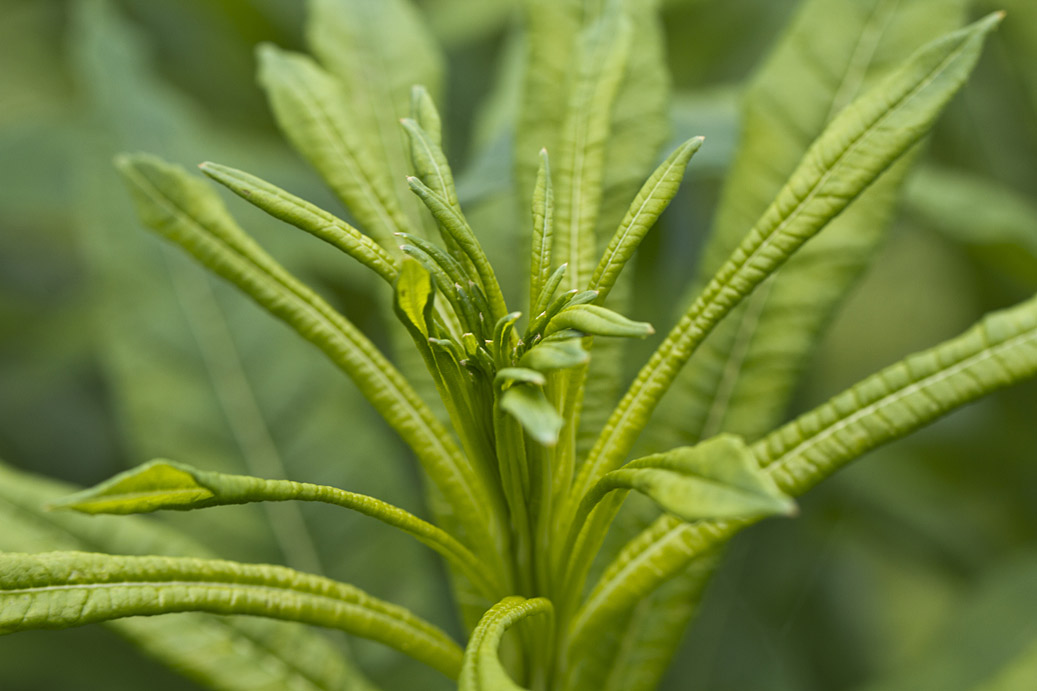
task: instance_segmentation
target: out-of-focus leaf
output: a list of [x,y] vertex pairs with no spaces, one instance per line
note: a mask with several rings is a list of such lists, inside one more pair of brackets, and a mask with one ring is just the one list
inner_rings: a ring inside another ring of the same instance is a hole
[[1010,275],[1025,286],[1032,286],[1037,280],[1037,205],[1006,187],[997,185],[973,175],[928,166],[918,172],[908,184],[905,202],[908,211],[916,215],[935,230],[974,250],[997,271]]
[[956,602],[955,613],[945,630],[937,634],[929,649],[916,664],[907,665],[874,682],[860,686],[856,691],[905,691],[928,688],[950,691],[1022,691],[1031,685],[1037,672],[1037,564],[1032,554],[994,566],[987,577],[963,599]]
[[400,197],[396,192],[391,172],[372,149],[373,145],[351,121],[347,106],[348,96],[340,83],[306,56],[288,53],[269,44],[259,48],[260,81],[266,90],[273,111],[283,132],[301,154],[307,158],[358,220],[364,230],[372,235],[387,250],[393,247],[393,233],[414,230],[402,211]]
[[412,228],[420,228],[421,217],[406,188],[403,177],[409,172],[406,142],[398,121],[410,115],[411,88],[421,84],[436,101],[441,93],[442,56],[427,26],[409,0],[315,0],[311,2],[307,31],[308,43],[321,62],[340,82],[344,99],[341,105],[347,112],[346,126],[367,146],[371,157],[361,160],[361,168],[369,175],[387,173],[389,188],[407,211]]

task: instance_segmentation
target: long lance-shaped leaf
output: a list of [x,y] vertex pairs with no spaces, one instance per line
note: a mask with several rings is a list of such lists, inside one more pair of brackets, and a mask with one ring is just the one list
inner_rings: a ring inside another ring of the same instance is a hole
[[534,188],[532,208],[533,230],[531,253],[529,296],[530,316],[536,316],[536,307],[543,301],[542,296],[551,276],[554,211],[554,196],[547,150],[543,148],[540,153],[541,161]]
[[[920,145],[892,166],[818,236],[806,245],[764,285],[720,323],[676,379],[646,435],[653,449],[692,443],[725,430],[755,439],[783,419],[791,396],[825,328],[886,237],[905,178],[917,157]],[[818,133],[850,102],[899,66],[919,45],[963,25],[965,0],[865,0],[848,4],[838,0],[811,0],[803,3],[785,35],[744,96],[742,136],[699,267],[700,274],[680,305],[688,304],[744,237],[744,233],[770,204]]]
[[404,118],[401,123],[409,139],[411,151],[411,160],[420,179],[431,189],[446,200],[455,211],[461,213],[452,172],[444,152],[432,136],[414,119]]
[[326,353],[351,378],[376,409],[412,448],[430,479],[452,503],[475,548],[487,548],[493,543],[484,515],[485,491],[446,430],[406,381],[355,326],[287,272],[249,238],[232,220],[213,190],[179,168],[150,156],[120,156],[118,163],[133,192],[145,223],[188,251],[204,265],[231,282]]
[[406,142],[398,122],[411,112],[414,85],[424,85],[435,99],[441,91],[443,56],[421,15],[410,0],[315,0],[310,2],[306,33],[307,43],[320,62],[337,80],[346,99],[343,106],[349,128],[363,141],[371,156],[359,162],[369,175],[387,175],[388,189],[410,218],[413,232],[417,232],[423,221],[419,206],[408,192],[404,180],[409,171]]
[[492,323],[508,313],[500,286],[493,269],[474,233],[461,213],[443,197],[435,192],[415,177],[409,177],[408,181],[412,190],[422,201],[433,215],[442,231],[454,241],[474,267],[481,287],[489,302],[491,314],[487,316]]
[[361,133],[349,126],[349,115],[345,109],[346,97],[340,84],[306,56],[288,53],[270,45],[264,45],[258,50],[260,83],[266,91],[275,117],[281,129],[292,144],[315,168],[365,229],[387,250],[394,246],[393,233],[407,230],[409,225],[392,186],[392,179],[387,170],[371,161],[372,154]]
[[687,164],[703,143],[704,137],[694,137],[680,146],[658,167],[644,184],[628,210],[626,215],[610,241],[586,289],[599,291],[598,304],[603,303],[614,285],[620,273],[646,234],[654,224],[676,194],[684,175]]
[[[1037,296],[1013,308],[989,315],[962,335],[883,370],[753,444],[753,453],[782,491],[798,496],[856,457],[880,445],[903,436],[984,395],[1037,374]],[[703,521],[689,526],[665,516],[623,548],[596,585],[574,620],[571,630],[573,645],[591,644],[596,626],[625,610],[697,558],[711,551],[747,525],[747,521]]]
[[398,274],[394,258],[379,245],[354,227],[330,213],[278,187],[246,172],[211,162],[204,162],[199,167],[203,173],[226,187],[242,198],[278,219],[295,226],[326,242],[349,255],[391,284],[395,281]]
[[52,507],[71,509],[89,514],[132,514],[166,510],[185,510],[257,502],[302,501],[321,502],[353,510],[404,531],[439,553],[482,590],[489,599],[499,595],[500,591],[475,555],[448,533],[402,509],[373,497],[328,486],[282,480],[272,480],[200,470],[187,465],[164,460],[157,460],[119,474],[101,484],[51,503]]
[[[223,691],[277,691],[288,688],[304,691],[338,691],[343,688],[371,691],[375,688],[344,660],[340,649],[319,633],[303,625],[290,622],[248,617],[230,618],[198,613],[167,617],[138,617],[112,621],[106,625],[145,651],[207,687]],[[74,487],[17,471],[0,464],[0,522],[6,527],[0,534],[0,552],[33,552],[57,550],[84,550],[134,554],[209,557],[208,550],[171,527],[139,517],[84,517],[70,513],[47,511],[42,508],[50,501],[69,494]]]
[[555,181],[556,189],[555,244],[557,257],[570,265],[565,280],[570,288],[583,288],[592,269],[596,245],[596,227],[602,199],[606,148],[613,104],[620,85],[631,48],[632,28],[620,2],[609,2],[601,17],[587,29],[579,44],[578,72],[572,91],[559,145]]
[[997,26],[1002,14],[993,14],[962,30],[954,32],[923,47],[904,66],[841,113],[810,148],[796,172],[733,255],[705,288],[640,372],[611,417],[579,473],[569,504],[576,502],[602,474],[617,467],[630,450],[637,435],[687,359],[717,323],[864,190],[926,133],[942,109],[964,82],[978,58],[985,36]]
[[380,600],[350,585],[277,566],[244,564],[230,561],[178,557],[132,557],[73,552],[52,552],[37,555],[16,553],[0,554],[0,634],[35,629],[59,629],[129,617],[182,612],[205,612],[224,615],[240,614],[267,617],[336,629],[384,643],[455,679],[460,671],[462,651],[446,633],[403,608]]
[[540,615],[550,617],[554,614],[550,601],[544,598],[527,599],[515,596],[503,599],[486,612],[473,632],[465,651],[459,682],[459,691],[521,691],[521,687],[508,675],[501,662],[498,653],[501,641],[506,631],[516,624],[530,617]]

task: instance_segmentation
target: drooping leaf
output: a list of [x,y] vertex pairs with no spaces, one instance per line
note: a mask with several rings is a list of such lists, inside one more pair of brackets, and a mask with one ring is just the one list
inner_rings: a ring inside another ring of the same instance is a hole
[[459,691],[519,691],[523,688],[512,679],[501,663],[498,652],[504,634],[517,623],[534,616],[542,615],[552,619],[553,611],[550,601],[544,598],[527,599],[520,597],[508,597],[499,602],[485,614],[473,632],[465,651],[459,682]]
[[[360,689],[374,689],[342,656],[341,651],[317,633],[295,623],[261,619],[217,617],[204,614],[187,614],[176,617],[127,618],[107,623],[152,656],[173,665],[190,677],[219,691],[276,691],[288,687],[317,691],[334,691],[346,685]],[[101,550],[114,553],[209,557],[209,551],[188,537],[169,527],[142,518],[124,517],[83,517],[42,509],[47,503],[72,491],[67,485],[22,473],[0,465],[0,516],[6,528],[0,536],[0,551]]]
[[500,407],[519,421],[528,434],[540,443],[546,445],[552,445],[558,442],[558,435],[563,423],[563,419],[547,399],[541,387],[530,384],[518,383],[502,392],[500,399]]
[[53,502],[51,507],[69,509],[89,514],[132,514],[166,510],[185,510],[257,502],[301,501],[322,502],[356,511],[404,531],[444,556],[490,598],[499,591],[476,557],[453,537],[441,529],[397,507],[372,497],[327,486],[204,471],[171,461],[157,460],[136,468],[126,471],[97,486]]
[[579,304],[562,310],[550,320],[544,330],[545,338],[566,329],[572,329],[588,335],[644,338],[654,333],[652,326],[644,322],[636,322],[603,307],[589,304]]
[[282,567],[183,557],[131,557],[72,552],[52,552],[41,554],[3,553],[0,557],[0,633],[46,628],[64,628],[134,616],[184,612],[255,615],[338,629],[387,644],[453,678],[459,673],[462,652],[456,644],[442,631],[400,607],[379,600],[351,586]]
[[399,276],[396,282],[396,307],[401,316],[414,328],[425,338],[429,338],[429,319],[433,303],[434,293],[432,277],[418,262],[412,259],[407,259],[401,262]]
[[562,341],[548,341],[539,343],[524,354],[520,360],[520,365],[539,371],[546,371],[578,367],[586,363],[590,357],[589,353],[584,349],[578,339]]
[[948,100],[961,87],[978,58],[984,38],[1000,21],[999,13],[924,46],[898,70],[839,114],[811,147],[794,174],[756,225],[702,292],[639,373],[599,437],[574,486],[574,497],[581,497],[598,477],[617,466],[629,451],[637,435],[682,366],[714,326],[804,244],[925,135]]
[[476,544],[491,545],[487,524],[479,518],[484,504],[479,498],[481,483],[464,460],[450,436],[405,380],[379,352],[349,321],[291,276],[239,229],[209,188],[180,170],[150,156],[122,157],[118,163],[134,193],[140,213],[147,224],[181,246],[216,273],[230,281],[325,352],[333,362],[349,374],[367,398],[411,446],[434,484],[453,502]]

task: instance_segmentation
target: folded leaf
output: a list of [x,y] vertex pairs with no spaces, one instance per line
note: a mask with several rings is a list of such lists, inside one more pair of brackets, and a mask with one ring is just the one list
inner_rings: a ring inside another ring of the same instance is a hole
[[14,553],[0,554],[0,633],[46,628],[65,628],[133,616],[188,612],[261,616],[338,629],[387,644],[455,679],[459,673],[462,651],[445,633],[401,607],[385,603],[352,586],[281,567],[192,558],[114,556],[76,552],[53,552],[37,555]]
[[[531,253],[529,300],[531,314],[536,314],[538,306],[550,299],[550,295],[544,296],[551,277],[554,212],[554,196],[547,150],[543,148],[540,153],[541,161],[538,171],[533,196],[532,212],[533,220],[533,231]],[[549,290],[553,292],[558,282]]]
[[390,283],[394,281],[398,272],[395,266],[395,259],[379,245],[355,228],[328,212],[304,200],[253,175],[223,165],[207,162],[199,166],[204,173],[262,210],[315,236],[348,254]]
[[486,597],[493,597],[500,591],[477,558],[450,534],[402,509],[372,497],[327,486],[281,480],[271,480],[199,470],[183,464],[162,460],[157,460],[122,473],[99,485],[51,503],[54,508],[71,509],[89,514],[131,514],[167,510],[188,510],[255,502],[298,501],[317,501],[353,510],[404,531],[438,552],[481,589]]
[[586,363],[591,356],[583,347],[578,339],[562,341],[544,341],[537,344],[523,355],[519,362],[521,366],[540,371],[547,371],[577,367]]
[[588,285],[588,290],[596,290],[599,294],[597,300],[599,304],[603,303],[624,267],[645,235],[651,228],[676,194],[684,175],[687,164],[703,143],[703,137],[694,137],[677,148],[655,171],[644,184],[631,204],[622,222],[610,241]]
[[433,304],[434,292],[432,277],[417,261],[408,258],[401,263],[399,276],[395,285],[396,298],[395,305],[400,316],[411,326],[427,339],[430,332],[429,323]]
[[543,445],[552,445],[558,442],[558,435],[563,423],[562,418],[547,399],[540,387],[531,384],[519,383],[502,392],[500,399],[500,407],[519,421],[530,436]]
[[473,632],[465,651],[459,682],[459,691],[519,691],[523,689],[507,673],[500,661],[498,650],[504,634],[514,625],[532,616],[540,615],[553,616],[551,602],[544,598],[527,599],[520,597],[508,597],[498,603],[485,614]]
[[636,322],[603,307],[587,304],[580,304],[560,310],[548,323],[544,330],[545,338],[566,329],[572,329],[588,335],[644,338],[654,333],[652,326],[644,322]]

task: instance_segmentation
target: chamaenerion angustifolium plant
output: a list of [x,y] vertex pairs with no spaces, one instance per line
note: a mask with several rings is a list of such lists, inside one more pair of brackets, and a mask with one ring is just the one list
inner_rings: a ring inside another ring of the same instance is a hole
[[[0,629],[7,633],[178,612],[252,615],[331,628],[379,641],[457,681],[461,689],[547,689],[652,688],[671,654],[630,654],[642,641],[627,629],[632,611],[668,607],[652,595],[677,582],[686,602],[695,602],[728,539],[760,519],[795,513],[794,498],[860,455],[995,389],[1037,373],[1037,299],[989,316],[964,334],[882,371],[793,421],[747,439],[717,421],[735,397],[729,367],[751,354],[753,329],[787,324],[774,348],[802,354],[879,233],[838,234],[839,217],[861,195],[875,204],[853,212],[881,227],[884,201],[871,191],[895,192],[920,141],[973,68],[985,37],[1001,20],[996,14],[928,43],[859,94],[841,94],[818,115],[826,125],[762,215],[740,219],[739,199],[728,203],[703,265],[713,271],[625,391],[620,391],[622,339],[649,337],[653,327],[623,314],[629,293],[620,273],[676,192],[702,137],[678,146],[638,188],[630,184],[657,153],[626,133],[632,170],[605,174],[617,143],[618,93],[634,81],[652,49],[637,41],[652,13],[651,3],[527,3],[526,89],[516,137],[517,187],[531,196],[527,300],[514,311],[480,243],[461,206],[442,144],[439,116],[429,91],[421,85],[391,84],[410,117],[358,108],[348,100],[349,78],[364,79],[347,46],[329,44],[352,18],[349,3],[314,1],[315,47],[329,72],[307,57],[267,46],[260,50],[260,79],[284,133],[347,205],[359,227],[244,171],[213,163],[201,164],[206,175],[265,212],[324,240],[375,273],[403,329],[392,338],[418,354],[396,366],[340,312],[285,270],[234,223],[214,189],[198,177],[148,154],[126,155],[117,161],[145,223],[234,285],[325,353],[352,381],[412,450],[428,481],[435,523],[369,496],[327,486],[212,472],[158,459],[52,505],[91,514],[129,514],[261,502],[310,501],[351,509],[400,529],[442,555],[452,575],[460,611],[471,633],[465,646],[417,615],[343,583],[288,568],[191,557],[110,555],[72,551],[0,555]],[[663,398],[682,376],[691,380],[684,390],[689,443],[639,455],[635,445]],[[302,688],[374,688],[354,670],[313,661],[327,650],[315,644],[309,655],[297,654],[293,683]],[[631,491],[647,497],[661,510],[657,520],[619,546],[605,539]],[[127,635],[205,644],[207,620],[179,619],[165,630],[134,628],[140,620],[126,619]],[[756,383],[763,407],[779,405],[796,367],[792,363]],[[654,650],[671,652],[694,607],[661,624]],[[187,671],[216,688],[235,688],[228,669],[200,665]],[[255,625],[252,640],[278,641],[276,629]],[[405,154],[412,173],[404,189],[394,175]],[[133,525],[156,544],[168,535]],[[404,6],[387,2],[389,10],[412,22]],[[413,73],[421,74],[418,45]]]

